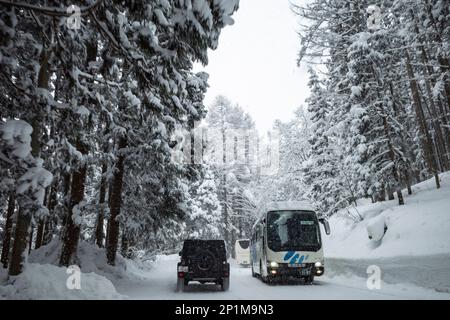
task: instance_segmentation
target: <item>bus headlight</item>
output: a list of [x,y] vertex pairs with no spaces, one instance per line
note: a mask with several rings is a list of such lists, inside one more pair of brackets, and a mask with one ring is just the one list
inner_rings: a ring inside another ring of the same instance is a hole
[[279,266],[277,262],[273,261],[269,263],[269,266],[272,268],[278,268]]
[[315,267],[317,267],[318,268],[323,266],[322,262],[319,261],[315,263]]

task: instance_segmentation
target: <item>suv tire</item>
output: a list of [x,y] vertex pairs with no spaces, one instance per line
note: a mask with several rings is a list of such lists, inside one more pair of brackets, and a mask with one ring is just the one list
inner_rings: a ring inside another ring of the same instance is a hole
[[223,278],[221,283],[221,287],[222,291],[228,291],[229,287],[229,277],[225,277],[227,278]]

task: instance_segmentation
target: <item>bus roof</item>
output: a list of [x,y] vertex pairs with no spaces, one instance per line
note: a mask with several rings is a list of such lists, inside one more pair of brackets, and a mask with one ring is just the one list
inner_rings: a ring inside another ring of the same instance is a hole
[[267,213],[271,211],[287,211],[292,210],[307,211],[311,211],[315,212],[316,211],[314,207],[311,202],[304,200],[302,201],[285,201],[271,202],[264,206],[264,208],[260,216],[254,225],[252,229],[258,224],[265,215]]
[[306,201],[282,201],[278,202],[272,202],[267,205],[264,211],[266,212],[275,211],[295,210],[314,211],[316,211],[314,207],[310,202]]

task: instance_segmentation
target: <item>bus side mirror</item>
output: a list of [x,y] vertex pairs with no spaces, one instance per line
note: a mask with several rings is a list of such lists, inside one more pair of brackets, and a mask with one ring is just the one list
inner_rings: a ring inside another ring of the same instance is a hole
[[325,231],[327,235],[330,235],[330,228],[329,223],[327,219],[320,219],[320,221],[324,226]]

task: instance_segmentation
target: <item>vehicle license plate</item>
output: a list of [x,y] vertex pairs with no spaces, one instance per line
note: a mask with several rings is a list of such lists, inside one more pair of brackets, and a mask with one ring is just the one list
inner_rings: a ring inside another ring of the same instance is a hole
[[306,267],[306,264],[288,264],[288,267],[302,268]]

